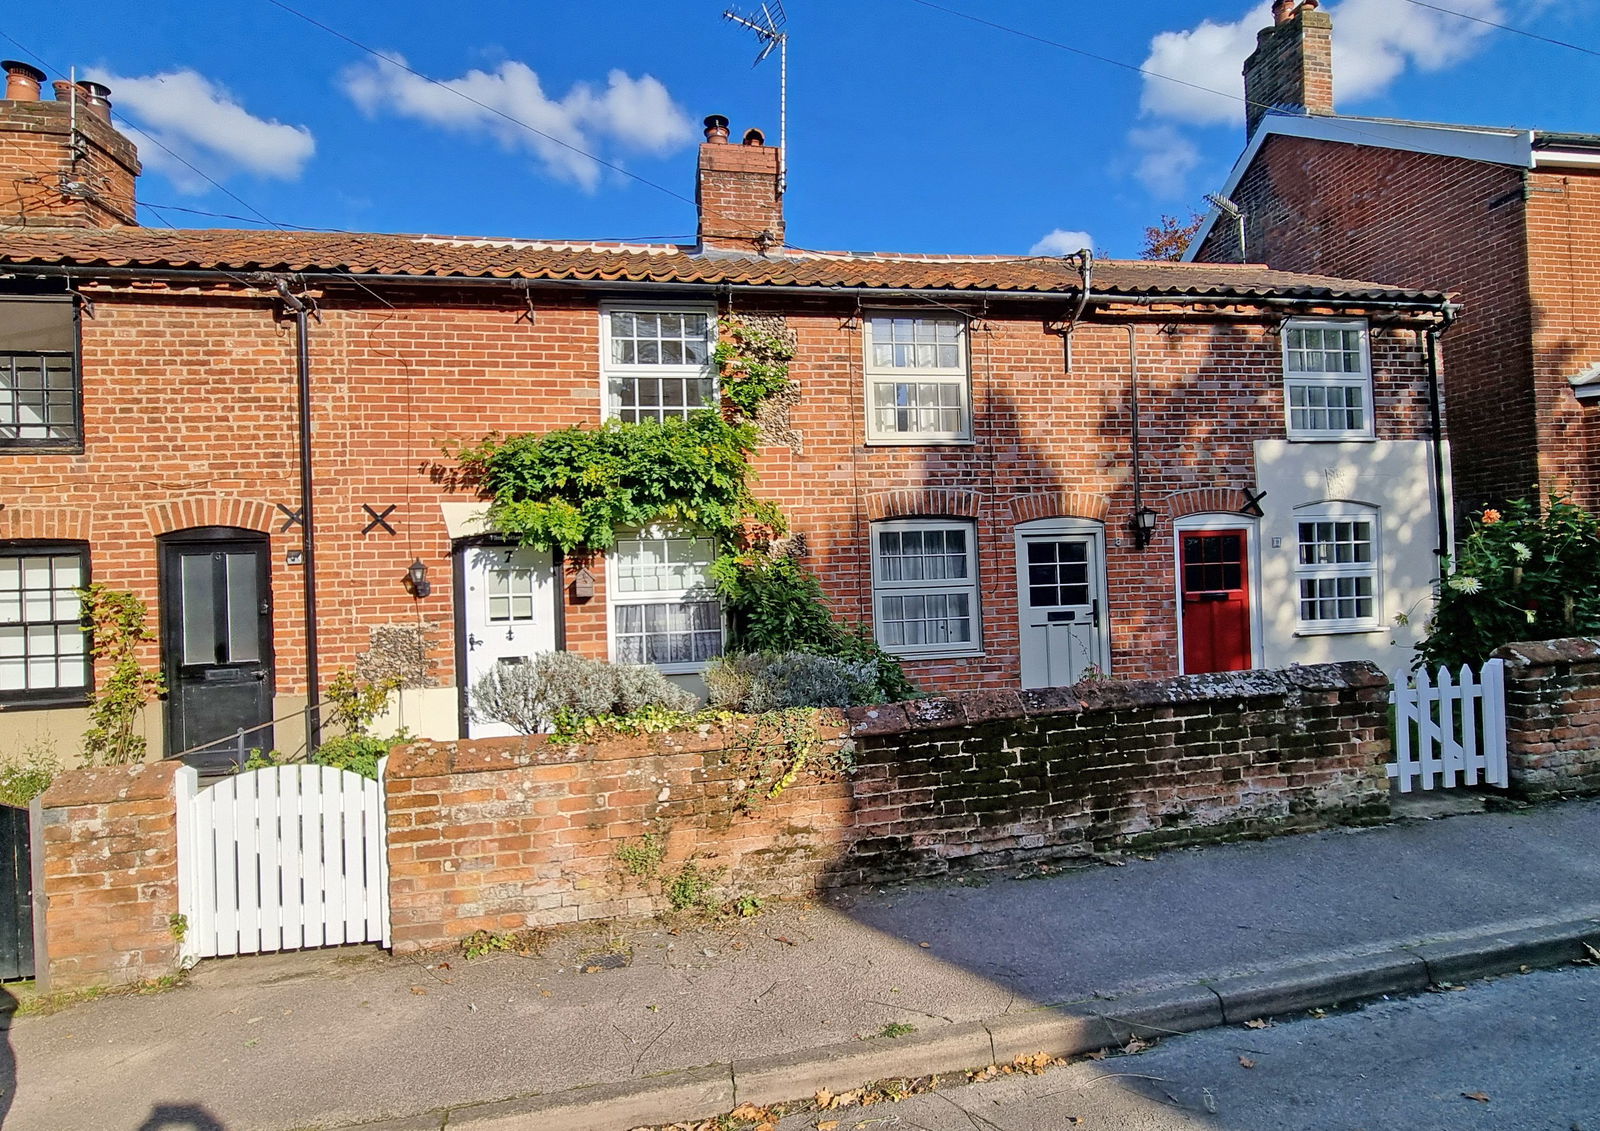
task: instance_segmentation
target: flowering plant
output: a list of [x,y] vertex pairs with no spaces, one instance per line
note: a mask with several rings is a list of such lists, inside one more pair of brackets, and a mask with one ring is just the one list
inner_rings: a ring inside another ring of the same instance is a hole
[[1520,640],[1536,640],[1600,632],[1600,520],[1560,496],[1552,495],[1542,513],[1533,501],[1521,500],[1483,511],[1459,542],[1457,556],[1443,562],[1445,574],[1426,639],[1418,645],[1418,664],[1481,664],[1497,646]]

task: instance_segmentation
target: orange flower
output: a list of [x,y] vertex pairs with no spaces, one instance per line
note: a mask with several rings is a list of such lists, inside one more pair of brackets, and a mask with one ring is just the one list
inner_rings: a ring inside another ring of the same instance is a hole
[[1485,510],[1482,516],[1482,523],[1485,525],[1491,525],[1499,522],[1503,516],[1498,510],[1490,508]]

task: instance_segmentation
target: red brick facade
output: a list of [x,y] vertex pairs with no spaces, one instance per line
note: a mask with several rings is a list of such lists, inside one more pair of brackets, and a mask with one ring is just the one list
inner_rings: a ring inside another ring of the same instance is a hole
[[1508,761],[1511,789],[1531,800],[1600,794],[1600,639],[1577,638],[1503,646],[1493,656],[1505,661],[1508,732]]
[[[0,99],[0,224],[29,226],[100,227],[137,223],[133,193],[140,167],[133,144],[111,127],[109,120],[87,104],[81,87],[76,101]],[[75,158],[68,143],[75,129],[82,144]]]
[[[1600,405],[1578,403],[1567,379],[1600,359],[1596,341],[1600,273],[1595,267],[1600,215],[1600,172],[1542,168],[1386,146],[1387,126],[1380,121],[1330,118],[1316,138],[1269,132],[1229,196],[1247,215],[1246,259],[1286,270],[1303,270],[1452,292],[1464,306],[1459,322],[1449,331],[1445,388],[1458,508],[1469,513],[1486,504],[1553,490],[1567,492],[1588,509],[1600,509]],[[1240,259],[1235,225],[1219,219],[1193,257],[1200,262],[1232,262]],[[1331,42],[1324,40],[1307,51],[1323,53],[1316,66],[1331,65]],[[1332,115],[1331,96],[1314,114]],[[1294,97],[1274,101],[1310,105]],[[1421,148],[1442,144],[1433,136]]]

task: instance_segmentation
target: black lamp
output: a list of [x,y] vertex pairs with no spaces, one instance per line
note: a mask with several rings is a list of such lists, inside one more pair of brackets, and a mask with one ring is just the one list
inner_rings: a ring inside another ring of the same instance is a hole
[[416,598],[425,598],[431,594],[431,583],[428,579],[428,573],[427,566],[418,558],[409,566],[406,577],[407,587]]
[[1158,518],[1157,512],[1150,508],[1141,506],[1134,513],[1128,525],[1134,535],[1135,543],[1135,548],[1141,550],[1145,549],[1153,538]]

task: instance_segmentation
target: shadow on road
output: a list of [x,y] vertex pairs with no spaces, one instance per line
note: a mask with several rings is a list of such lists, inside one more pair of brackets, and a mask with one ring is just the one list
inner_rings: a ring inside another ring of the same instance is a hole
[[196,1104],[158,1104],[153,1107],[149,1116],[136,1131],[227,1131],[226,1127],[205,1108]]

